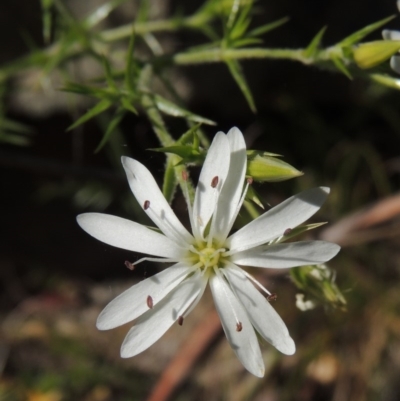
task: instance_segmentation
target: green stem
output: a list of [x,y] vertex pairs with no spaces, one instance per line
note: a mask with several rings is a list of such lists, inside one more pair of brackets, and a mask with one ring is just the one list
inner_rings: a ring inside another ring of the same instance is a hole
[[174,64],[180,65],[184,65],[226,61],[231,60],[254,59],[285,59],[298,61],[307,64],[312,64],[318,61],[326,61],[329,56],[329,49],[322,51],[318,54],[318,57],[312,58],[305,57],[304,53],[304,49],[272,49],[260,48],[238,49],[225,49],[217,48],[198,51],[179,53],[172,57]]
[[[160,143],[163,147],[172,146],[176,142],[169,133],[166,127],[163,119],[157,107],[152,94],[151,93],[151,82],[153,78],[153,71],[152,66],[148,64],[149,65],[144,66],[139,79],[139,89],[142,94],[140,100],[141,104],[145,111],[152,125],[154,131]],[[187,186],[190,194],[192,194],[194,190],[189,180],[185,182],[182,177],[182,173],[185,169],[185,165],[177,165],[180,160],[179,156],[171,154],[167,154],[167,163],[174,165],[175,177],[184,193],[185,186]],[[174,191],[172,190],[167,192],[173,195]],[[166,199],[171,203],[172,199]]]

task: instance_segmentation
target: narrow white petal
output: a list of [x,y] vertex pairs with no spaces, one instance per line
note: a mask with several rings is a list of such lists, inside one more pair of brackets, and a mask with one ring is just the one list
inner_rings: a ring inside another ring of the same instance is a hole
[[213,223],[215,226],[215,236],[220,242],[224,241],[229,233],[236,218],[239,210],[238,204],[242,194],[247,162],[246,147],[243,135],[239,129],[234,127],[227,134],[231,154],[230,159],[229,171],[219,197],[217,211]]
[[190,272],[186,264],[179,263],[163,270],[163,271],[140,282],[122,293],[107,305],[100,314],[97,320],[97,328],[101,330],[107,330],[117,327],[133,320],[149,310],[147,302],[148,296],[151,296],[154,307],[183,280]]
[[261,246],[237,253],[231,256],[231,261],[237,264],[256,267],[271,268],[289,268],[297,266],[320,264],[328,261],[336,255],[341,247],[333,243],[322,241],[302,241],[300,242]]
[[400,40],[400,31],[394,30],[390,30],[386,29],[382,31],[382,35],[384,40]]
[[[198,184],[196,190],[193,208],[193,221],[196,226],[199,233],[203,234],[209,220],[214,211],[217,201],[217,197],[220,189],[224,183],[228,173],[230,160],[229,143],[226,135],[222,132],[218,132],[215,137],[209,149],[201,171]],[[218,184],[216,188],[211,187],[211,183],[215,177],[218,177]]]
[[390,65],[393,70],[394,71],[399,74],[400,74],[400,56],[392,56],[390,60]]
[[[218,275],[215,275],[210,278],[210,285],[217,311],[220,317],[225,334],[233,350],[243,365],[249,372],[258,377],[263,377],[265,369],[257,337],[247,314],[242,305],[238,300],[224,279]],[[238,320],[242,326],[242,331],[237,331],[237,326]]]
[[175,215],[162,193],[150,171],[146,167],[136,160],[126,157],[122,157],[122,163],[126,173],[130,187],[139,204],[141,205],[146,213],[160,229],[165,235],[179,243],[185,241],[189,243],[193,243],[193,238]]
[[167,237],[140,224],[115,216],[98,213],[86,213],[77,216],[77,221],[81,228],[96,239],[113,246],[135,252],[179,260],[182,256],[184,250]]
[[135,323],[128,333],[121,347],[121,355],[123,358],[132,357],[142,352],[155,343],[190,306],[197,297],[197,296],[202,289],[205,278],[200,275],[200,273],[197,273],[182,283],[151,310],[142,315]]
[[227,244],[232,252],[244,250],[264,244],[282,235],[286,229],[295,227],[301,224],[317,212],[325,200],[329,192],[329,188],[321,187],[304,191],[290,198],[266,212],[262,215],[245,226],[227,239]]
[[230,266],[222,270],[229,281],[234,292],[244,306],[250,318],[253,325],[263,338],[269,342],[281,352],[288,355],[292,355],[295,351],[295,346],[294,342],[290,336],[287,328],[285,324],[278,314],[265,298],[253,285],[247,278],[241,269],[237,267]]

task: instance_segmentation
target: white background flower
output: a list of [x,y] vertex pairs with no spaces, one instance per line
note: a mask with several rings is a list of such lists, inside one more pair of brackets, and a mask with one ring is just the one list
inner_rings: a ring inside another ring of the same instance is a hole
[[242,204],[245,195],[246,149],[242,133],[236,128],[232,128],[227,135],[221,132],[217,133],[208,151],[199,179],[192,206],[186,192],[192,234],[180,223],[162,194],[151,173],[138,161],[123,156],[122,161],[132,192],[147,214],[162,233],[131,221],[110,215],[89,213],[78,216],[78,224],[91,235],[101,241],[120,248],[151,255],[143,259],[164,262],[172,262],[172,266],[130,288],[108,304],[99,316],[97,323],[98,329],[110,329],[137,319],[122,344],[121,353],[122,357],[131,357],[145,350],[161,337],[176,322],[182,324],[184,319],[197,304],[209,282],[224,331],[232,348],[246,369],[258,377],[264,376],[264,365],[255,330],[281,352],[292,355],[295,351],[295,346],[283,321],[255,285],[268,292],[239,265],[245,265],[266,268],[287,268],[303,265],[323,263],[335,256],[339,249],[337,245],[322,241],[307,241],[283,244],[272,243],[282,237],[285,230],[300,225],[319,209],[329,192],[327,188],[316,188],[301,193],[276,206],[233,234],[228,236]]

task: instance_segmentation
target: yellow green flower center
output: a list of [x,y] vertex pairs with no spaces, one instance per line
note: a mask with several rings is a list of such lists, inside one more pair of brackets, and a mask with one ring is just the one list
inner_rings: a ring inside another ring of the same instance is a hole
[[199,246],[195,246],[191,247],[189,259],[192,264],[197,265],[202,269],[211,269],[214,267],[222,267],[223,263],[223,253],[227,250],[223,248],[215,248],[211,246],[207,246],[207,244],[202,244]]

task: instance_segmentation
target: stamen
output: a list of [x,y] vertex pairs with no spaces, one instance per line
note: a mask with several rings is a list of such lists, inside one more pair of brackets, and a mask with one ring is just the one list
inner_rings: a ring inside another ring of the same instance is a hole
[[269,296],[274,295],[268,291],[261,283],[248,273],[245,271],[240,269],[245,275],[248,278],[255,284],[263,291]]
[[216,188],[218,184],[219,180],[219,178],[220,177],[216,176],[212,179],[211,183],[211,187],[214,188]]
[[284,231],[283,235],[286,236],[291,234],[292,230],[292,228],[288,228]]
[[150,201],[148,200],[147,199],[144,203],[144,207],[143,205],[144,210],[147,210],[150,206]]
[[267,296],[267,300],[270,301],[276,301],[277,299],[277,294],[275,293],[271,293],[271,295]]
[[135,267],[136,266],[128,261],[125,261],[125,265],[129,270],[133,271]]
[[178,319],[178,323],[181,327],[183,324],[184,318],[181,314],[181,317],[180,315]]
[[252,185],[254,180],[253,181],[253,177],[248,177],[247,179],[247,183],[250,185]]
[[[159,258],[145,257],[141,259],[140,259],[134,263],[134,266],[145,261],[157,262],[164,263],[175,263],[179,261],[177,259],[163,258]],[[126,262],[125,263],[126,265]]]
[[148,296],[146,302],[147,300],[147,305],[149,308],[150,309],[154,308],[153,307],[153,300],[151,296],[150,295]]
[[183,170],[182,173],[182,179],[185,181],[189,180],[188,179],[188,174],[186,170]]
[[241,322],[239,321],[236,325],[236,330],[237,332],[241,332],[243,327]]

